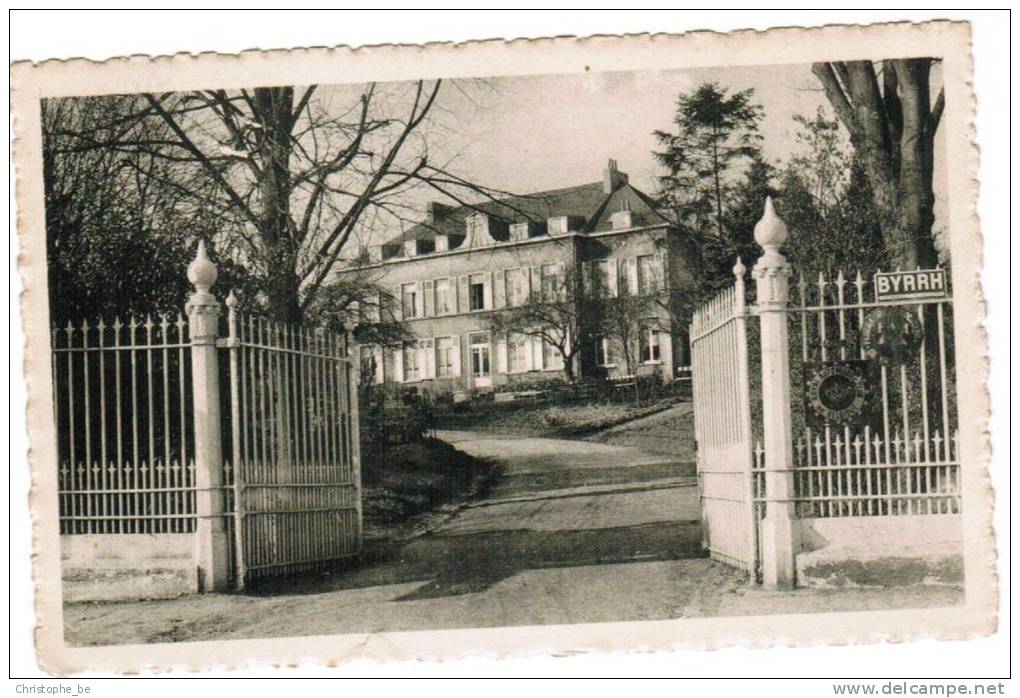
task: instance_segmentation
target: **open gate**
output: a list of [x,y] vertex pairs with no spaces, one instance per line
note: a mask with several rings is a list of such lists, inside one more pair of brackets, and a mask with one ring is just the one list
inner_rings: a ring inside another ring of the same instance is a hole
[[738,263],[734,270],[736,282],[694,313],[690,329],[691,344],[695,433],[704,543],[712,557],[756,575],[759,567],[757,532],[759,514],[756,501],[756,476],[752,468],[756,461],[752,453],[747,340],[747,311],[745,306],[744,267]]
[[[895,546],[888,517],[926,517],[934,529],[961,513],[952,304],[947,273],[941,268],[875,273],[873,277],[820,274],[814,281],[797,274],[794,303],[790,301],[788,280],[794,272],[779,251],[787,230],[768,203],[754,236],[765,252],[755,267],[756,305],[745,305],[744,268],[739,261],[734,269],[735,283],[695,312],[691,325],[695,431],[705,545],[713,558],[743,569],[772,587],[796,585],[802,531],[826,531],[826,543],[867,549],[868,535],[885,536],[884,543]],[[834,526],[826,519],[858,517],[859,526]],[[749,375],[748,353],[756,357]]]
[[235,298],[228,298],[228,337],[222,344],[227,354],[229,401],[229,476],[233,490],[235,587],[258,579],[315,569],[360,552],[361,512],[357,402],[345,339],[334,333],[278,323],[237,312]]

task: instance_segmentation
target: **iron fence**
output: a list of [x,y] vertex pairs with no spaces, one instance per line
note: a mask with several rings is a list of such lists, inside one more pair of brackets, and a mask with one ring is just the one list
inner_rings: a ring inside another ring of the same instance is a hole
[[188,325],[183,316],[105,321],[101,320],[52,328],[53,399],[58,451],[60,532],[66,534],[111,533],[193,533],[195,526],[195,466],[191,449],[193,442]]

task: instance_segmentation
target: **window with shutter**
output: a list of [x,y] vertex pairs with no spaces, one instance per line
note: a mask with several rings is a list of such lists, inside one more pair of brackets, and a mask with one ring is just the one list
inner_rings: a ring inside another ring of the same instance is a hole
[[423,294],[424,304],[423,315],[426,317],[431,317],[436,315],[435,308],[435,282],[431,280],[426,280],[423,284]]
[[654,294],[657,290],[658,276],[656,269],[656,257],[652,255],[637,256],[638,286],[639,294],[644,295]]
[[468,309],[471,311],[478,311],[487,309],[486,275],[480,274],[474,274],[469,277],[468,296]]
[[377,345],[374,349],[375,364],[374,369],[374,383],[383,383],[385,379],[384,366],[384,361],[383,348]]
[[[454,376],[454,366],[455,352],[454,344],[457,339],[453,337],[441,337],[436,339],[436,360],[435,375],[440,378]],[[459,355],[458,351],[455,355]]]
[[524,372],[529,370],[528,354],[529,348],[528,336],[517,333],[510,333],[507,338],[507,371],[511,373],[518,372]]
[[636,260],[634,257],[630,257],[625,260],[627,291],[628,295],[639,295],[639,290],[638,277]]
[[443,278],[435,280],[435,315],[446,315],[455,312],[456,302],[454,291],[453,282],[450,278]]
[[494,273],[492,288],[492,308],[502,308],[506,303],[506,282],[505,278],[506,274],[505,270],[500,270]]

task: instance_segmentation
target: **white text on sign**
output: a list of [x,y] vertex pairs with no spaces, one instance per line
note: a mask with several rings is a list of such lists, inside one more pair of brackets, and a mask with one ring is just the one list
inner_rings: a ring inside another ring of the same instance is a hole
[[876,301],[923,298],[939,298],[947,296],[945,270],[941,269],[921,270],[876,273],[874,281],[875,285]]

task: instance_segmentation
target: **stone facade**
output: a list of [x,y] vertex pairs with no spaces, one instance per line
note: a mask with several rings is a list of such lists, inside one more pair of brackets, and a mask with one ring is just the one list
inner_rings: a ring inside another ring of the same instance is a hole
[[[601,182],[458,209],[437,205],[430,206],[428,219],[403,235],[368,251],[368,262],[356,271],[381,289],[378,307],[360,312],[362,323],[388,318],[403,322],[419,340],[397,347],[360,345],[357,349],[362,372],[371,372],[374,383],[393,382],[440,392],[498,389],[564,378],[563,359],[554,347],[533,335],[510,335],[490,331],[491,315],[526,302],[529,297],[557,280],[578,279],[566,285],[589,284],[597,272],[603,293],[668,297],[666,290],[686,281],[686,271],[676,251],[678,232],[653,210],[650,199],[632,186],[611,160]],[[593,339],[575,360],[575,374],[581,377],[658,374],[665,382],[677,376],[677,368],[688,364],[687,327],[675,327],[664,303],[646,303],[646,317],[636,319],[629,371],[618,339]],[[573,302],[583,302],[587,287],[572,289]]]

